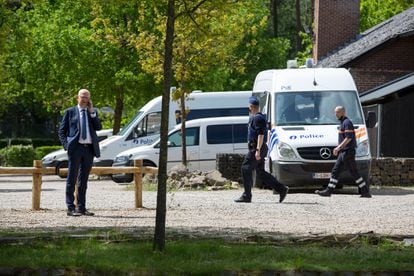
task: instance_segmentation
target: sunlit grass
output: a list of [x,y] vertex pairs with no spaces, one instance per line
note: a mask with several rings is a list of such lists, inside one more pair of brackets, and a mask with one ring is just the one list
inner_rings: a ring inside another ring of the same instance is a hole
[[385,240],[374,244],[360,238],[358,242],[348,243],[327,243],[321,242],[296,243],[292,242],[279,244],[262,242],[248,244],[232,243],[219,240],[185,240],[167,241],[165,252],[160,253],[152,250],[152,241],[136,241],[127,236],[119,234],[102,239],[91,238],[85,239],[76,239],[65,237],[50,240],[44,239],[37,239],[31,242],[17,242],[5,244],[0,244],[0,267],[15,268],[76,268],[84,270],[103,271],[110,271],[116,273],[138,272],[203,273],[221,273],[225,271],[246,272],[275,271],[366,271],[370,272],[385,271],[414,271],[414,247],[404,247],[397,243],[392,243]]

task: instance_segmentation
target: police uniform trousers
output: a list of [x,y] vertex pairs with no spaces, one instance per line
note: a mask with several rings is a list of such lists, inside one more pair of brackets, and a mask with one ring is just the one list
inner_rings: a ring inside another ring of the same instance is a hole
[[338,155],[338,157],[334,166],[331,173],[331,177],[329,182],[328,187],[333,189],[336,187],[341,172],[346,168],[348,169],[352,177],[354,178],[355,182],[358,186],[363,192],[367,192],[368,188],[365,181],[360,175],[357,169],[355,158],[355,149],[350,149],[346,150],[342,150]]
[[249,151],[244,158],[241,168],[242,176],[243,180],[244,190],[243,197],[248,198],[246,199],[251,199],[252,195],[251,191],[253,184],[253,180],[252,173],[254,169],[255,169],[258,176],[266,187],[273,189],[280,193],[285,190],[285,186],[277,181],[276,178],[269,173],[264,169],[264,161],[267,154],[268,149],[265,143],[261,148],[260,155],[261,159],[257,161],[255,157],[256,149],[249,149]]

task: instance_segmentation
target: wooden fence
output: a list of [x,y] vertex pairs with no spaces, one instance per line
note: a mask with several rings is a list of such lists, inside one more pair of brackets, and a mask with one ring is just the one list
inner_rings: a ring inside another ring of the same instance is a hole
[[[0,174],[13,174],[24,175],[31,174],[33,179],[32,184],[32,210],[40,210],[40,201],[42,181],[42,175],[54,175],[56,174],[63,175],[67,174],[67,169],[61,169],[57,172],[55,167],[42,167],[42,160],[33,160],[33,167],[0,167]],[[143,167],[143,160],[134,160],[134,167],[92,167],[91,174],[100,175],[105,175],[123,173],[130,173],[134,174],[135,208],[143,208],[142,197],[142,174],[158,174],[158,168],[152,167]]]

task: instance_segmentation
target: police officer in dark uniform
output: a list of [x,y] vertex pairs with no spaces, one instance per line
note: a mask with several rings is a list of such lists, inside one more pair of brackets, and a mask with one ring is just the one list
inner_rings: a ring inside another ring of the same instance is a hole
[[256,168],[256,172],[264,184],[264,185],[277,191],[280,195],[279,202],[282,202],[285,198],[289,188],[280,183],[269,173],[264,170],[264,159],[267,154],[268,148],[265,142],[267,134],[267,121],[265,116],[259,112],[259,100],[255,97],[249,97],[249,110],[251,115],[249,120],[248,129],[248,144],[249,150],[245,157],[241,168],[244,187],[244,192],[241,197],[235,200],[235,202],[244,202],[248,203],[251,202],[252,195],[251,190],[253,185],[252,172]]
[[371,198],[371,196],[368,185],[365,181],[360,175],[357,170],[355,159],[356,147],[357,147],[354,127],[352,122],[345,114],[345,108],[342,106],[337,106],[335,109],[335,114],[338,120],[340,120],[340,127],[338,135],[338,145],[333,152],[334,156],[338,156],[337,160],[332,170],[331,175],[327,188],[323,190],[318,190],[314,191],[321,196],[331,196],[338,182],[339,176],[345,166],[348,168],[355,181],[359,188],[361,192],[361,197]]

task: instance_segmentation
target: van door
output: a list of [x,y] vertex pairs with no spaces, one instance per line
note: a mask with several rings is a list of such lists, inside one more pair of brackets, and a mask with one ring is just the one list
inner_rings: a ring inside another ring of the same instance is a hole
[[233,144],[233,124],[223,124],[221,125],[210,125],[206,126],[206,145],[202,147],[200,154],[201,158],[201,166],[200,164],[202,170],[212,170],[216,169],[216,157],[218,153],[234,153]]
[[161,116],[161,112],[154,112],[148,114],[139,122],[137,124],[132,130],[125,141],[124,150],[137,146],[146,145],[152,144],[154,142],[158,139],[160,134]]
[[236,153],[246,154],[248,149],[247,141],[248,139],[248,122],[244,123],[246,124],[234,124],[233,127],[233,152]]
[[[199,136],[200,131],[199,127],[191,127],[186,129],[186,144],[187,154],[188,168],[191,170],[199,170],[200,168],[199,160],[200,142]],[[178,165],[182,163],[182,154],[181,131],[179,130],[175,132],[170,134],[168,138],[168,163],[167,168],[169,169],[174,166]]]

